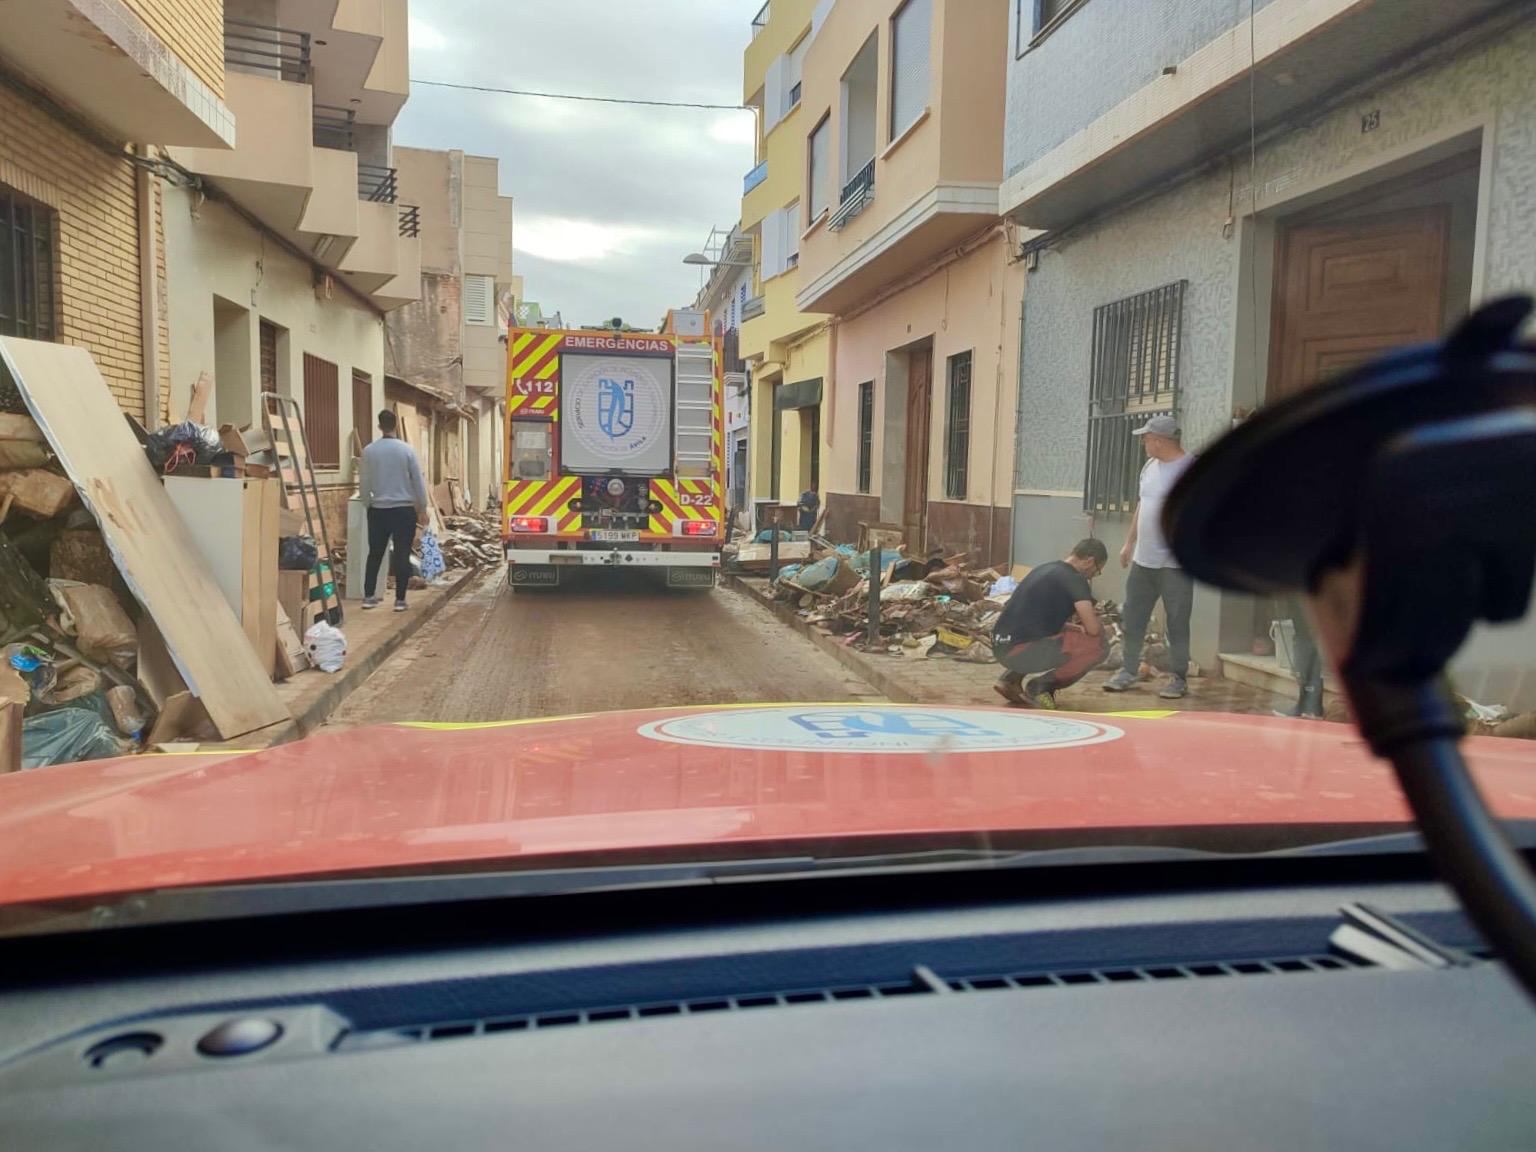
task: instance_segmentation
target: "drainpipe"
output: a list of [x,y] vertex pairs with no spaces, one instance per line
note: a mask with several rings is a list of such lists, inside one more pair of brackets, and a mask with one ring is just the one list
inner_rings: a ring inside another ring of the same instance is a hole
[[[136,173],[137,225],[140,262],[140,318],[141,332],[142,398],[145,428],[153,429],[158,426],[160,409],[159,384],[160,358],[158,344],[159,313],[158,292],[158,265],[155,230],[154,193],[154,176],[144,164],[135,165]],[[146,160],[150,158],[148,145],[136,145],[139,156]]]
[[[999,337],[997,349],[989,485],[989,501],[987,535],[988,539],[987,560],[989,564],[994,556],[997,462],[999,448],[1001,395],[1004,378],[1003,361],[1006,342],[1007,309],[1006,282],[1009,267],[1009,241],[1005,233],[1001,241],[1004,248],[1003,281],[999,285],[997,296],[999,303]],[[1011,535],[1009,564],[1012,564]],[[1011,496],[1008,512],[1011,518]],[[1021,289],[1021,311],[1023,293]],[[1022,341],[1022,324],[1020,337]]]

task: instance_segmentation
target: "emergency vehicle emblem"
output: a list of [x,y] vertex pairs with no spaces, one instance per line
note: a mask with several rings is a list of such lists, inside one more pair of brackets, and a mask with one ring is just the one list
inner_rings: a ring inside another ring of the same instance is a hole
[[629,433],[634,426],[634,381],[602,377],[599,381],[598,406],[598,425],[607,437],[616,439]]

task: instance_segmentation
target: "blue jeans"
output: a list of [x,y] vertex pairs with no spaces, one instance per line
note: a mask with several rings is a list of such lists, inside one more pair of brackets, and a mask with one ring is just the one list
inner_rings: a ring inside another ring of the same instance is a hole
[[1149,568],[1133,563],[1127,579],[1123,618],[1124,633],[1122,641],[1125,669],[1133,675],[1138,671],[1146,630],[1157,601],[1162,599],[1167,623],[1167,641],[1172,675],[1183,676],[1187,674],[1189,659],[1189,640],[1194,586],[1192,578],[1180,568]]

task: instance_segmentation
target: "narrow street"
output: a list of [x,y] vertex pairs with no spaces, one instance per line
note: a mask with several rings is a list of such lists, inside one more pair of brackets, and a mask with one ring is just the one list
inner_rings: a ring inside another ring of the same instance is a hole
[[481,577],[384,664],[327,723],[331,729],[395,721],[477,722],[669,705],[872,699],[879,697],[841,664],[783,626],[741,594],[721,588],[707,594],[672,591],[629,574],[591,573],[574,585],[547,592],[511,594],[497,569]]

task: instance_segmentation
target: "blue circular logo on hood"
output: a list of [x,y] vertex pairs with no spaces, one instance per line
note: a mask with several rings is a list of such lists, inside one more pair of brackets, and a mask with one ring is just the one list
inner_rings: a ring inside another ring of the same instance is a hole
[[1112,741],[1123,736],[1122,730],[1082,718],[1038,713],[1011,713],[977,709],[824,705],[731,709],[697,713],[648,723],[637,729],[642,737],[670,743],[709,747],[780,751],[919,753],[998,751],[1028,751],[1074,747]]

